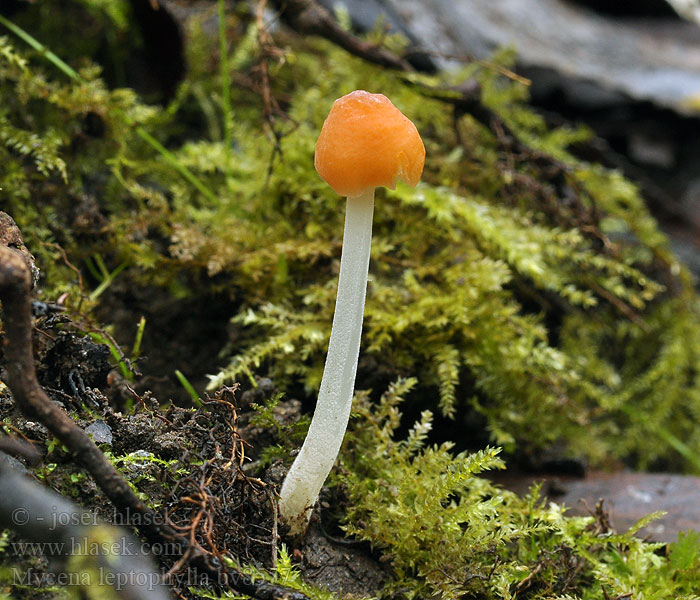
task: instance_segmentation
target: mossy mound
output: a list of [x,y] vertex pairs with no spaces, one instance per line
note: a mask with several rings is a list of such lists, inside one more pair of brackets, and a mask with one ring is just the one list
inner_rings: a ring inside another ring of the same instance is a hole
[[[574,158],[568,149],[589,137],[581,128],[550,129],[527,105],[527,87],[503,74],[512,57],[500,55],[491,66],[469,65],[460,72],[439,77],[400,74],[374,67],[322,41],[281,34],[274,42],[260,33],[244,9],[229,17],[230,51],[227,62],[231,101],[222,100],[216,41],[205,33],[206,15],[185,20],[189,71],[174,100],[164,108],[144,105],[131,90],[105,88],[95,67],[86,67],[72,80],[5,37],[0,51],[2,185],[10,212],[28,237],[34,236],[50,299],[69,291],[68,306],[83,311],[95,306],[116,275],[121,289],[157,285],[172,295],[208,302],[217,297],[216,318],[225,319],[224,301],[232,318],[231,341],[221,353],[229,357],[210,386],[268,371],[280,386],[304,385],[311,399],[318,385],[332,316],[344,203],[313,172],[313,144],[333,99],[355,88],[380,90],[416,122],[429,153],[421,186],[379,192],[358,387],[382,389],[397,376],[417,376],[421,390],[410,399],[417,407],[435,408],[464,422],[465,438],[481,443],[484,423],[493,442],[521,452],[566,439],[569,450],[599,462],[614,456],[638,466],[691,467],[668,443],[648,444],[649,437],[682,440],[697,455],[700,441],[695,422],[700,410],[696,364],[700,342],[697,298],[685,270],[677,262],[635,188],[618,173]],[[488,126],[464,112],[456,84],[467,80],[481,87],[480,103],[497,119]],[[61,245],[74,265],[95,255],[107,265],[81,288],[53,242]],[[99,38],[123,25],[113,10],[97,19]],[[77,65],[86,63],[82,56],[68,57]],[[206,374],[189,372],[198,383]]]

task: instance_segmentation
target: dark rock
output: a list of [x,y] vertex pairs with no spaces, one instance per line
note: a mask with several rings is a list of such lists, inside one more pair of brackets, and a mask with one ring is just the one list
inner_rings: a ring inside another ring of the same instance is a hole
[[103,420],[99,419],[85,428],[85,432],[91,436],[95,443],[99,444],[102,443],[111,444],[113,439],[111,428]]
[[649,535],[654,541],[667,542],[676,541],[680,531],[700,529],[700,477],[669,474],[656,474],[617,472],[591,472],[584,478],[544,475],[522,475],[507,473],[497,474],[492,478],[507,489],[523,494],[536,482],[542,482],[542,492],[549,500],[570,508],[569,515],[589,515],[599,500],[603,500],[605,508],[609,511],[612,524],[617,531],[626,531],[646,515],[658,511],[666,511],[665,515],[640,531],[639,536]]

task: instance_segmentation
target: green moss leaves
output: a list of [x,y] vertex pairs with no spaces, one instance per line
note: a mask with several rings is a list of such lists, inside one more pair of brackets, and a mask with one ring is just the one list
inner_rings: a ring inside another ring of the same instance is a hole
[[[218,46],[196,14],[184,24],[190,73],[167,108],[147,106],[131,90],[107,90],[94,68],[85,68],[74,82],[45,70],[5,37],[0,43],[0,153],[3,159],[0,183],[10,199],[10,208],[27,235],[61,243],[75,260],[98,252],[112,265],[129,265],[119,278],[126,284],[163,286],[177,296],[230,297],[232,341],[211,364],[211,387],[257,372],[269,372],[281,387],[302,382],[311,397],[318,385],[331,324],[344,206],[313,170],[313,147],[324,116],[335,98],[357,87],[383,92],[419,126],[428,151],[424,183],[414,190],[405,186],[378,195],[359,381],[379,389],[397,376],[414,376],[434,407],[455,419],[467,411],[480,411],[494,443],[524,450],[558,440],[598,461],[610,453],[645,466],[660,461],[681,468],[693,468],[657,431],[658,445],[645,443],[654,421],[699,454],[700,444],[682,410],[700,415],[694,392],[698,385],[695,363],[700,337],[697,300],[689,277],[673,256],[636,188],[616,172],[576,159],[569,148],[591,135],[583,128],[551,128],[527,106],[527,87],[505,75],[511,57],[502,52],[490,66],[474,64],[442,78],[395,73],[371,66],[322,41],[280,33],[274,61],[261,45],[254,19],[243,10],[228,15],[230,104],[222,96]],[[490,121],[459,108],[460,93],[450,86],[470,78],[478,82]],[[268,68],[272,105],[261,95],[258,76],[262,60]],[[71,288],[72,271],[51,272],[50,282],[58,290]],[[45,250],[48,269],[58,254]],[[102,3],[89,2],[89,11],[101,10]]]
[[634,535],[659,515],[649,515],[625,533],[618,534],[609,529],[603,512],[586,517],[567,517],[563,506],[542,503],[536,487],[523,499],[491,483],[483,472],[504,467],[497,450],[490,448],[471,454],[452,454],[450,443],[434,447],[426,443],[426,433],[430,429],[431,415],[426,411],[404,439],[396,439],[401,399],[416,387],[415,378],[394,382],[374,407],[360,394],[356,399],[354,420],[340,473],[350,501],[344,527],[349,534],[369,542],[392,568],[393,581],[383,592],[413,598],[432,596],[441,598],[470,597],[488,599],[590,599],[604,597],[675,598],[693,599],[700,583],[700,547],[696,533],[682,534],[670,548],[642,541]]

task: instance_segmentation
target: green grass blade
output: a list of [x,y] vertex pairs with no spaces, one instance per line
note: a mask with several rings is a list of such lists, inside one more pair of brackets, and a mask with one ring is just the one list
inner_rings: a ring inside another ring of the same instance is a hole
[[175,155],[168,150],[141,126],[137,126],[136,133],[159,153],[188,181],[209,200],[214,203],[218,202],[217,196],[199,179],[176,158]]
[[66,75],[73,80],[83,82],[82,77],[71,67],[45,46],[24,30],[11,21],[0,15],[0,23],[38,52],[42,54],[47,60],[53,64]]
[[199,396],[193,386],[181,371],[176,369],[174,372],[178,380],[185,390],[186,390],[190,397],[194,406],[199,407],[202,405]]
[[131,356],[131,360],[134,361],[140,356],[141,349],[141,345],[146,323],[146,320],[144,316],[141,316],[138,324],[135,339],[132,348]]
[[225,163],[225,170],[227,179],[231,177],[231,116],[230,81],[228,67],[228,53],[226,33],[226,25],[225,0],[218,0],[219,47],[220,51],[220,73],[222,90],[224,137]]
[[121,263],[110,273],[108,272],[105,277],[98,286],[89,296],[90,301],[95,301],[112,283],[116,277],[119,273],[127,267],[127,263]]
[[[188,181],[210,201],[218,202],[217,196],[170,152],[142,127],[138,126],[136,130],[137,134],[157,151]],[[67,76],[75,81],[82,82],[84,81],[80,75],[66,63],[27,32],[0,14],[0,23],[37,51],[58,68]]]
[[103,335],[97,332],[89,332],[89,336],[97,343],[102,344],[107,346],[111,354],[123,376],[127,381],[133,381],[134,377],[133,373],[128,369],[119,350],[112,342],[112,341]]

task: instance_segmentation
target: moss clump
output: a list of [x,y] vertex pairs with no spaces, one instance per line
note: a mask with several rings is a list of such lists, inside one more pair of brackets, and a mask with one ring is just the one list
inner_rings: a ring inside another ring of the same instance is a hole
[[362,394],[356,400],[356,420],[345,451],[341,479],[348,493],[349,508],[345,518],[347,532],[372,544],[393,567],[394,579],[384,593],[409,597],[470,598],[589,599],[601,597],[601,587],[606,598],[694,598],[700,582],[700,538],[696,533],[680,534],[678,541],[668,547],[643,541],[634,535],[658,515],[649,516],[621,535],[610,531],[601,513],[587,517],[566,517],[561,506],[540,501],[536,487],[524,499],[498,487],[478,474],[486,470],[504,467],[497,450],[488,448],[473,454],[453,454],[449,443],[431,447],[425,442],[432,420],[427,410],[405,439],[396,439],[401,398],[416,384],[416,380],[398,380],[383,396],[378,406],[372,406]]
[[[435,395],[444,415],[470,414],[469,422],[485,422],[493,443],[524,451],[566,438],[570,451],[601,461],[613,454],[638,465],[694,468],[666,443],[646,444],[649,434],[684,441],[691,455],[700,453],[700,439],[693,426],[700,409],[696,363],[700,342],[697,298],[683,268],[677,263],[635,187],[617,173],[574,158],[567,149],[589,135],[582,129],[550,129],[528,107],[525,86],[477,64],[441,79],[383,71],[320,41],[281,34],[275,47],[257,31],[253,18],[242,9],[229,17],[231,52],[226,61],[231,81],[231,113],[223,115],[216,41],[206,36],[196,14],[186,23],[189,72],[175,99],[164,109],[145,105],[128,89],[107,90],[92,66],[72,82],[3,37],[0,66],[2,189],[7,190],[9,208],[27,235],[64,246],[75,263],[95,252],[130,285],[161,285],[177,296],[229,296],[235,341],[221,352],[226,362],[210,386],[267,370],[282,387],[301,382],[312,397],[318,385],[330,327],[342,226],[342,203],[313,171],[313,148],[321,123],[334,98],[356,88],[379,89],[418,124],[429,154],[423,184],[379,193],[359,378],[380,389],[398,375],[418,377],[424,399]],[[448,85],[467,78],[480,82],[483,102],[511,131],[488,128],[469,115],[453,110]],[[36,246],[51,297],[65,290],[85,299],[55,246]],[[224,148],[224,119],[229,121],[232,147]],[[265,61],[270,81],[254,79]],[[493,60],[507,66],[512,58],[504,53]],[[269,83],[271,102],[258,92]],[[154,139],[138,125],[159,133]]]

